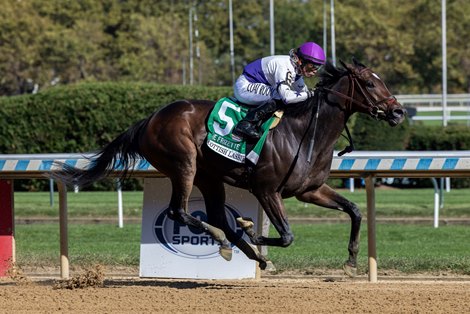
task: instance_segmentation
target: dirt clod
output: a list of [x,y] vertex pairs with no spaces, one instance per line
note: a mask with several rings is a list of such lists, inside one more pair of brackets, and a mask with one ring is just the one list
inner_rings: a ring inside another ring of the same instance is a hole
[[105,279],[104,271],[104,267],[101,265],[97,265],[93,268],[87,269],[86,268],[85,273],[74,276],[67,280],[57,281],[54,285],[53,289],[81,289],[91,287],[104,287],[104,277]]

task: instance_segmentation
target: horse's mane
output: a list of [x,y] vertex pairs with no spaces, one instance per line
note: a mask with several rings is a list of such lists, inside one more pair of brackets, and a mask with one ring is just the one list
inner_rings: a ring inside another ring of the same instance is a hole
[[[347,74],[347,70],[342,67],[337,67],[329,61],[320,69],[318,74],[319,80],[315,87],[330,87],[338,81],[342,77]],[[293,116],[295,117],[303,115],[308,111],[320,101],[318,93],[315,93],[314,97],[306,100],[298,104],[285,106],[285,114],[289,116]]]
[[329,87],[335,83],[342,77],[347,74],[347,70],[342,67],[337,67],[332,63],[330,61],[326,61],[328,62],[321,68],[319,73],[318,76],[320,80],[319,83],[317,83],[316,87],[330,86]]

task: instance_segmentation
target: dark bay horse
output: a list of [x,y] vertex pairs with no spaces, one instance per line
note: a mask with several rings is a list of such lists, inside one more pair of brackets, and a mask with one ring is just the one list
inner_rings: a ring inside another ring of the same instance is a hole
[[[351,217],[351,229],[348,249],[349,257],[343,268],[349,276],[356,276],[361,214],[356,205],[337,193],[325,183],[329,176],[335,144],[342,132],[349,117],[356,111],[388,122],[391,127],[403,122],[406,111],[391,94],[382,80],[370,69],[353,59],[353,64],[343,64],[341,68],[328,63],[320,74],[320,81],[316,88],[315,96],[302,103],[286,107],[284,116],[278,126],[269,133],[256,167],[250,168],[226,159],[208,148],[205,142],[207,134],[206,120],[215,103],[207,100],[183,100],[172,103],[132,126],[98,152],[89,169],[83,171],[63,164],[63,171],[55,174],[55,178],[72,185],[87,185],[108,175],[112,167],[130,168],[136,160],[142,157],[171,180],[172,192],[167,214],[170,218],[205,231],[211,235],[220,245],[220,253],[227,260],[231,260],[231,243],[237,246],[250,258],[259,262],[262,269],[266,268],[269,262],[257,249],[235,233],[228,225],[224,207],[225,199],[224,182],[237,187],[250,190],[257,199],[279,234],[280,238],[271,238],[256,234],[249,219],[243,218],[238,221],[243,228],[253,244],[287,247],[293,242],[294,236],[289,225],[283,202],[284,198],[295,197],[301,201],[345,212]],[[200,221],[187,213],[187,204],[193,185],[197,186],[204,197],[208,221]]]

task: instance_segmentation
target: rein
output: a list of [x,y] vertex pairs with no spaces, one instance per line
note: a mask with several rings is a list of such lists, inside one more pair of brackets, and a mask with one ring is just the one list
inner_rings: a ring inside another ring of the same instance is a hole
[[[321,101],[319,101],[315,116],[315,121],[313,134],[310,141],[308,151],[307,162],[310,163],[313,152],[315,140],[316,131],[318,123],[319,113],[321,105]],[[311,118],[309,125],[309,128],[312,122],[312,120]]]

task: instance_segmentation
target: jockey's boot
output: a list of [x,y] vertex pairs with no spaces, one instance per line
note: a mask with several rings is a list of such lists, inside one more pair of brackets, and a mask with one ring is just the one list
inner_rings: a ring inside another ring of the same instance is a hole
[[247,139],[254,140],[258,140],[261,136],[259,128],[264,120],[272,116],[272,114],[279,108],[275,100],[271,100],[255,108],[248,112],[246,116],[239,122],[233,131],[233,135],[241,136]]

